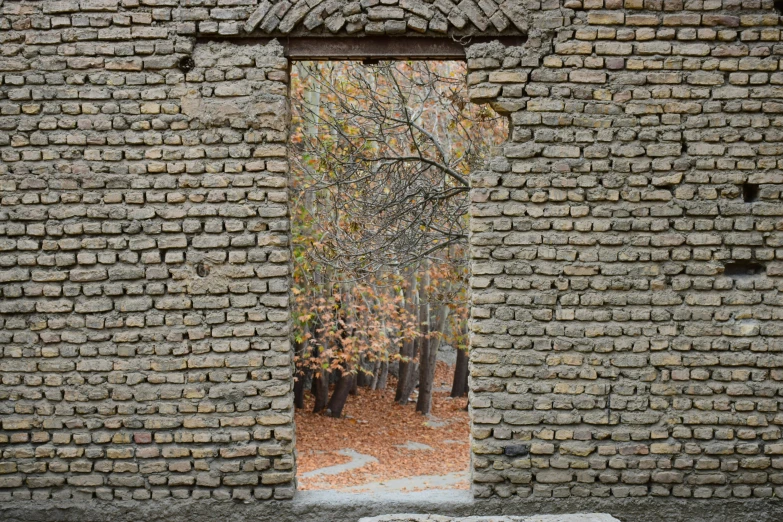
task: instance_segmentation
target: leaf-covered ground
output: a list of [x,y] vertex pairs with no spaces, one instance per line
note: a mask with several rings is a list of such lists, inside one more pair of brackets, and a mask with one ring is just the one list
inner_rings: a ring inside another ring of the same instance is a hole
[[[436,374],[432,413],[428,418],[415,412],[415,405],[400,406],[394,403],[395,380],[391,375],[385,391],[371,391],[361,387],[358,396],[350,396],[344,411],[345,417],[338,419],[312,413],[313,398],[307,395],[305,409],[296,411],[297,469],[300,490],[327,489],[339,489],[394,479],[427,475],[444,475],[455,472],[463,472],[469,468],[469,422],[465,398],[451,399],[448,394],[454,369],[439,361]],[[375,457],[379,461],[335,475],[325,475],[303,478],[303,473],[350,461],[350,457],[336,453],[344,448]],[[410,443],[423,444],[433,449],[429,450],[405,448]],[[467,480],[453,487],[463,489],[468,489]]]

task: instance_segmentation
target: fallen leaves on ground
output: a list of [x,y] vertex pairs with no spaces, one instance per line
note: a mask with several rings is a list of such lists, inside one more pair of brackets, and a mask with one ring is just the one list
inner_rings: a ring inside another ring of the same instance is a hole
[[[297,471],[300,474],[319,469],[340,464],[344,464],[353,460],[350,456],[339,454],[333,451],[327,451],[313,450],[310,454],[311,458],[302,458],[301,450],[298,450]],[[297,429],[300,430],[299,424],[297,422]],[[300,485],[299,489],[303,489]]]
[[[426,417],[415,412],[415,397],[409,405],[401,406],[393,403],[396,381],[390,375],[387,390],[377,391],[360,388],[357,396],[350,396],[344,410],[344,417],[339,419],[312,413],[313,397],[307,394],[305,408],[296,412],[296,441],[299,490],[338,489],[401,478],[425,475],[444,475],[455,472],[463,472],[469,468],[469,421],[465,398],[451,399],[449,393],[453,370],[443,362],[438,362],[431,415]],[[351,449],[376,458],[378,462],[335,475],[302,478],[300,474],[337,464],[349,462],[352,458],[336,453],[343,449]],[[428,445],[432,450],[414,450],[402,447],[410,442]],[[466,481],[453,487],[459,489],[468,489]]]

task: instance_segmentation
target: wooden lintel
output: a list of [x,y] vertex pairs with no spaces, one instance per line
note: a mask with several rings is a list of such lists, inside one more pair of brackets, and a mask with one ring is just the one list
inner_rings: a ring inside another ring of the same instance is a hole
[[[522,36],[506,36],[465,38],[459,41],[446,37],[404,37],[382,36],[365,36],[361,37],[289,37],[277,38],[285,48],[285,56],[295,61],[314,60],[354,60],[363,61],[386,60],[466,60],[465,47],[471,44],[497,40],[507,46],[524,44],[526,38]],[[262,44],[270,42],[273,38],[247,38],[231,39],[220,39],[242,45]]]

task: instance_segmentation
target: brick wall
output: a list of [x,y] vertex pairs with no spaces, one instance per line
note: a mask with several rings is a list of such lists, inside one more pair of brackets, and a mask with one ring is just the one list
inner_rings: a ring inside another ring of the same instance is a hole
[[482,44],[468,48],[471,96],[510,115],[513,131],[504,154],[472,177],[472,389],[474,493],[478,496],[591,496],[766,497],[783,494],[780,394],[782,371],[783,206],[781,199],[783,83],[779,17],[770,0],[702,0],[431,1],[104,0],[0,1],[0,499],[290,498],[295,492],[288,297],[290,267],[286,153],[288,64],[279,45],[210,43],[199,36],[516,34],[530,32],[524,48]]
[[[226,44],[198,44],[171,36],[153,22],[162,9],[118,10],[117,2],[100,2],[110,13],[77,11],[67,2],[4,2],[5,21],[18,29],[4,34],[0,99],[2,159],[0,187],[0,342],[2,350],[0,498],[183,498],[290,498],[294,492],[292,376],[288,303],[290,250],[287,199],[288,64],[278,44],[239,47]],[[192,59],[184,72],[176,67],[186,55]]]
[[505,49],[496,45],[473,46],[468,54],[473,99],[490,102],[511,118],[513,132],[503,158],[495,158],[489,171],[473,175],[472,243],[472,381],[474,490],[478,496],[597,497],[664,496],[707,498],[783,496],[781,388],[783,384],[783,203],[780,196],[783,185],[783,81],[780,18],[771,1],[699,0],[571,0],[564,2],[564,27],[548,32],[532,31],[526,49]]

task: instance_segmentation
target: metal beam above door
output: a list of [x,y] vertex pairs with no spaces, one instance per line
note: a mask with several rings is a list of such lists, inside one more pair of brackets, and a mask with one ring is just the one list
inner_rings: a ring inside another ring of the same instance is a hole
[[[364,37],[290,37],[276,38],[284,47],[286,57],[296,61],[311,60],[353,60],[364,61],[387,60],[466,60],[465,47],[472,44],[499,40],[504,46],[522,45],[526,40],[526,36],[470,37],[459,40],[446,37],[409,37],[368,36]],[[273,38],[220,39],[243,45],[266,44]]]

